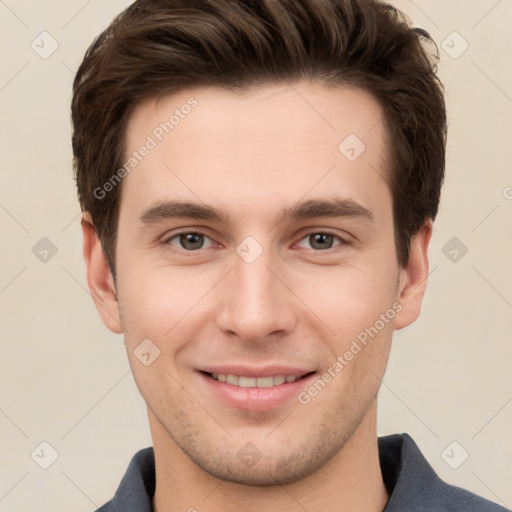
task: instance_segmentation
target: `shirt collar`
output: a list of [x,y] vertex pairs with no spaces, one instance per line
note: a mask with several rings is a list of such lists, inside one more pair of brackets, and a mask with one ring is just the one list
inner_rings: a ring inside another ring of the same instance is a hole
[[[440,479],[424,457],[416,444],[408,434],[394,434],[378,438],[379,457],[383,479],[390,496],[389,500],[383,512],[394,512],[419,509],[424,510],[425,503],[431,503],[433,496],[445,494],[448,486]],[[137,452],[131,460],[127,470],[113,499],[110,503],[101,508],[98,512],[154,512],[152,504],[156,482],[154,452],[153,447],[148,447]]]

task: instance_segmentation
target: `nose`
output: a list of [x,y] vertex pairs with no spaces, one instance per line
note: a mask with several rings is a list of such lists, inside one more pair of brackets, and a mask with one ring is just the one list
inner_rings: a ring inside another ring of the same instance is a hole
[[218,304],[217,325],[224,333],[232,337],[238,337],[245,342],[251,344],[268,342],[292,333],[296,325],[299,312],[299,302],[293,292],[293,288],[286,280],[286,273],[270,251],[264,250],[257,259],[250,263],[245,260],[236,253],[233,258],[234,264],[232,269],[221,282],[220,299]]

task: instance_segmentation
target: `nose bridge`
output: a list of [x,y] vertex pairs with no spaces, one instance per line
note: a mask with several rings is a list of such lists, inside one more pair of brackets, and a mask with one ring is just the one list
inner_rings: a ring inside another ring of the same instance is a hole
[[250,263],[240,258],[235,265],[234,274],[236,280],[238,289],[235,293],[240,303],[250,305],[255,309],[264,307],[274,300],[277,292],[278,294],[276,279],[275,275],[269,269],[272,263],[269,250],[264,254],[260,255],[256,260]]
[[281,281],[276,277],[274,267],[278,268],[277,259],[272,251],[261,246],[257,247],[253,241],[249,240],[239,245],[233,259],[233,267],[225,283],[220,303],[219,326],[222,330],[233,332],[245,339],[253,341],[262,340],[271,333],[291,331],[295,323],[295,315],[292,300],[292,295]]

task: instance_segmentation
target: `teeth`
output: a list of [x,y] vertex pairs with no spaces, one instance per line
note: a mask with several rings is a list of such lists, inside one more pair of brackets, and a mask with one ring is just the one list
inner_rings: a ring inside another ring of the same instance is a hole
[[284,383],[285,381],[285,377],[283,376],[275,376],[273,379],[273,384],[276,385],[280,385]]
[[291,375],[285,376],[281,375],[255,378],[256,377],[238,376],[230,374],[223,374],[211,373],[212,378],[221,382],[246,388],[258,387],[259,388],[267,388],[284,384],[285,382],[290,383],[294,382],[300,378],[300,375]]
[[226,380],[226,381],[228,384],[237,385],[239,384],[239,379],[238,377],[234,375],[228,374]]
[[257,379],[256,383],[257,387],[262,388],[273,387],[274,384],[272,375],[268,377],[263,377],[257,378]]
[[241,376],[239,377],[238,378],[238,383],[237,381],[238,386],[247,388],[248,387],[256,387],[256,385],[257,379],[248,377]]

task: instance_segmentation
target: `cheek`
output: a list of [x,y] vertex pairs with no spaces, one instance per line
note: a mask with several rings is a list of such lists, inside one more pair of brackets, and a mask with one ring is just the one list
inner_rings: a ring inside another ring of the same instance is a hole
[[333,390],[338,389],[341,395],[355,397],[365,400],[377,390],[388,360],[394,327],[394,319],[400,306],[395,300],[394,283],[380,282],[376,279],[363,279],[360,275],[359,278],[345,282],[336,295],[336,301],[333,296],[326,304],[329,308],[326,321],[335,333],[328,340],[330,351],[330,357],[326,364],[331,369],[336,362],[340,363],[333,370],[337,377]]
[[199,308],[201,300],[212,288],[215,282],[215,276],[211,269],[207,271],[198,267],[180,267],[176,268],[147,264],[142,260],[137,261],[120,261],[119,270],[119,289],[120,307],[123,323],[129,332],[127,338],[134,342],[140,337],[158,340],[162,340],[174,337],[179,330],[181,325],[185,325]]
[[[315,287],[308,290],[306,302],[320,318],[325,317],[327,325],[345,340],[347,335],[354,336],[363,329],[372,325],[393,306],[396,299],[396,269],[380,269],[376,272],[375,266],[361,267],[339,268],[322,279],[306,280],[307,284],[302,284],[305,291],[308,284],[314,283]],[[394,309],[388,316],[394,316]]]
[[334,344],[337,356],[342,356],[344,368],[343,372],[344,376],[342,380],[352,382],[362,389],[377,389],[388,359],[394,327],[394,320],[400,307],[396,300],[396,287],[397,269],[390,265],[388,269],[381,265],[379,272],[375,272],[375,266],[369,267],[367,272],[358,274],[347,280],[346,289],[341,293],[336,338]]

